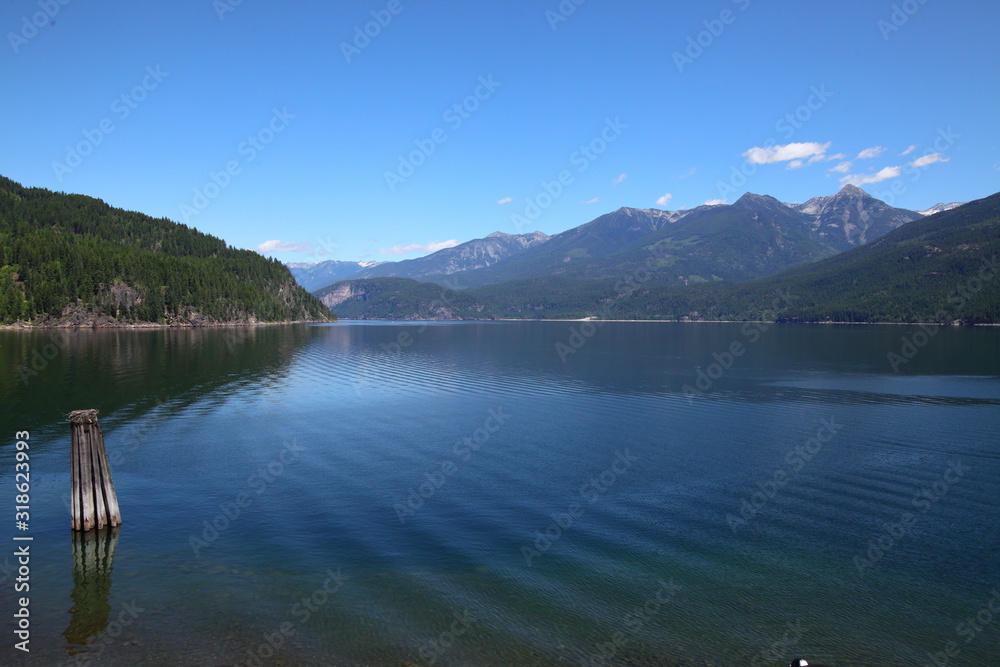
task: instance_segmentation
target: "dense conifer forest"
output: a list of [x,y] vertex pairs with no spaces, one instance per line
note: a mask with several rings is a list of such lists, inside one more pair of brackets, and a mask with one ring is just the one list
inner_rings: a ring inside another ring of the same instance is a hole
[[243,323],[334,319],[329,310],[295,283],[286,266],[251,251],[231,248],[222,240],[164,218],[156,219],[141,213],[119,209],[92,197],[52,192],[41,188],[27,188],[0,176],[0,324],[14,323],[104,325],[145,323],[182,324]]

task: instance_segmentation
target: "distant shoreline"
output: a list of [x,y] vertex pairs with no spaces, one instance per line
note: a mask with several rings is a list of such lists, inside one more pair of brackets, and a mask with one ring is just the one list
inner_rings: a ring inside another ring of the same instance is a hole
[[430,322],[466,322],[470,323],[493,322],[543,322],[618,323],[658,323],[703,324],[721,323],[736,324],[755,323],[793,325],[849,325],[872,326],[880,325],[945,326],[961,327],[978,326],[992,327],[1000,325],[1000,323],[971,323],[909,322],[868,322],[814,321],[779,322],[767,320],[688,320],[666,319],[610,319],[606,320],[587,318],[559,318],[537,319],[497,318],[498,319],[436,320],[403,320],[381,319],[341,319],[336,322],[341,324],[353,322],[382,322],[402,324],[420,324]]
[[325,324],[336,323],[337,320],[326,321],[314,320],[295,320],[297,321],[266,322],[183,324],[135,323],[113,323],[97,325],[89,324],[26,324],[22,323],[12,324],[0,324],[0,330],[32,331],[37,330],[104,330],[145,329],[149,330],[158,329],[203,329],[213,328],[277,326],[299,324]]
[[81,330],[151,330],[174,329],[217,329],[235,327],[254,327],[311,324],[346,324],[354,322],[418,325],[430,322],[438,323],[537,322],[597,323],[664,323],[687,324],[746,324],[791,325],[916,326],[981,327],[999,327],[1000,323],[970,323],[908,322],[870,322],[814,321],[780,322],[764,320],[724,320],[628,319],[603,320],[586,318],[571,319],[567,318],[533,319],[503,318],[504,319],[462,320],[403,320],[381,319],[344,319],[329,321],[301,320],[282,322],[178,324],[137,323],[131,324],[77,325],[67,324],[46,325],[30,324],[0,324],[0,330],[20,331]]

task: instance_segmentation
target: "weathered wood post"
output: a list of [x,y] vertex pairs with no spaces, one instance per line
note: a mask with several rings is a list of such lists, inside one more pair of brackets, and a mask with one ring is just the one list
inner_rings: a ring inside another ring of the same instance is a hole
[[71,425],[71,506],[73,530],[89,531],[95,528],[101,529],[120,525],[122,521],[117,499],[112,480],[102,434],[97,417],[97,410],[78,410],[70,413],[69,418]]

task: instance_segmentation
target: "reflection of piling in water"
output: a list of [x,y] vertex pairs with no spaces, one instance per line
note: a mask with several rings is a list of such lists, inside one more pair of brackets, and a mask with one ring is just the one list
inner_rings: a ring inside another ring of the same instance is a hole
[[118,527],[86,532],[74,531],[72,536],[73,568],[74,587],[71,595],[73,602],[70,624],[63,634],[69,644],[83,646],[91,638],[105,631],[108,625],[110,612],[109,597],[111,586],[111,573],[114,553],[118,540]]
[[73,530],[86,531],[121,525],[122,521],[117,499],[112,480],[102,434],[97,417],[97,410],[77,410],[69,414],[71,425],[71,506]]

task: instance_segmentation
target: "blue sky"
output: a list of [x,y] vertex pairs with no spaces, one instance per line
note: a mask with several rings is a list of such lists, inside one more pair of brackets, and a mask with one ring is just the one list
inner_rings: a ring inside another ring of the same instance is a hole
[[169,3],[5,0],[0,8],[0,77],[4,91],[0,174],[27,185],[96,196],[114,205],[184,222],[239,246],[290,261],[403,259],[497,231],[558,233],[622,206],[679,210],[715,200],[735,201],[746,190],[792,202],[833,193],[850,181],[896,206],[920,210],[939,202],[972,200],[1000,191],[1000,41],[1000,5],[991,0],[813,1],[718,0],[710,2],[555,0],[484,2],[429,0],[268,1],[264,0],[180,0]]

